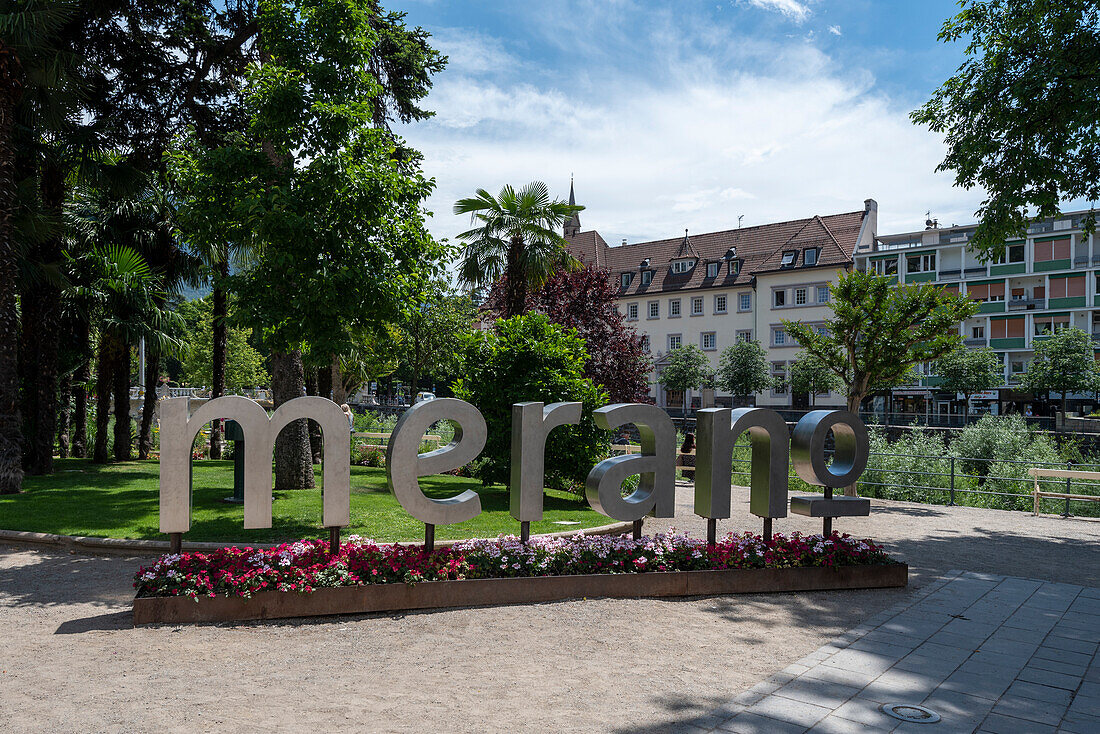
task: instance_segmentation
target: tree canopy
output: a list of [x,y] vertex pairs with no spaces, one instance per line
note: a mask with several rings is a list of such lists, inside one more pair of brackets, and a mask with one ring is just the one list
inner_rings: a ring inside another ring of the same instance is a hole
[[689,344],[672,350],[667,354],[667,361],[660,371],[659,378],[660,383],[668,390],[689,390],[706,386],[713,382],[715,373],[705,353],[697,345]]
[[947,391],[961,393],[965,396],[964,415],[968,416],[970,397],[975,393],[992,390],[1000,386],[1003,381],[1003,370],[995,352],[989,348],[970,349],[960,345],[943,356],[936,362],[935,373],[941,379],[940,388]]
[[1035,339],[1033,358],[1021,378],[1021,384],[1025,389],[1034,393],[1056,392],[1061,394],[1061,411],[1065,413],[1067,393],[1100,390],[1100,370],[1094,357],[1096,347],[1089,333],[1074,327],[1059,330],[1053,334],[1046,332],[1044,336]]
[[957,324],[977,311],[978,303],[962,296],[946,293],[943,288],[926,284],[898,286],[890,278],[857,271],[840,274],[829,303],[833,315],[825,321],[823,329],[795,321],[783,320],[784,327],[806,353],[818,359],[841,380],[846,390],[848,411],[858,412],[861,402],[872,390],[889,388],[907,382],[915,364],[937,360],[961,342]]
[[809,394],[812,407],[815,403],[817,395],[839,390],[844,387],[840,377],[829,368],[827,364],[814,354],[807,352],[803,352],[788,366],[788,379],[791,391],[800,393],[804,392]]
[[1091,0],[962,0],[960,13],[945,22],[938,38],[946,43],[965,40],[967,59],[911,118],[945,137],[948,153],[936,170],[954,172],[956,185],[968,189],[978,185],[989,194],[977,212],[980,222],[970,244],[979,250],[999,251],[1007,239],[1023,236],[1030,217],[1049,218],[1059,213],[1061,202],[1075,199],[1100,200],[1100,7]]
[[732,345],[724,349],[720,357],[716,380],[716,386],[746,401],[750,395],[770,389],[774,383],[767,360],[767,352],[758,340],[739,340]]

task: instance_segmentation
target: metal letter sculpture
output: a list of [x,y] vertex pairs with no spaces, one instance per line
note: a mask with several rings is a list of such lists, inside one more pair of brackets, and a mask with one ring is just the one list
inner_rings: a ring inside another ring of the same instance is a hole
[[711,519],[724,519],[731,517],[732,456],[734,445],[742,432],[749,432],[751,446],[750,513],[766,519],[787,517],[789,433],[786,424],[776,411],[763,408],[745,408],[735,409],[716,408],[697,411],[697,454],[695,488],[695,514]]
[[[791,498],[791,512],[806,516],[823,518],[823,534],[831,534],[831,520],[835,517],[866,516],[870,514],[870,501],[866,498],[842,496],[833,498],[832,489],[854,484],[866,467],[869,454],[869,441],[866,427],[858,417],[847,411],[816,410],[804,415],[795,426],[791,440],[791,460],[797,475],[809,484],[826,487],[824,496],[798,496]],[[825,443],[830,430],[833,434],[835,449],[831,466],[826,465]]]
[[194,437],[204,424],[215,419],[230,419],[239,423],[248,446],[245,456],[244,528],[270,528],[272,523],[272,454],[276,438],[281,430],[294,420],[309,418],[320,425],[324,440],[324,471],[323,525],[327,527],[344,527],[350,524],[350,438],[347,419],[337,404],[325,398],[313,396],[296,398],[281,405],[269,419],[266,411],[256,402],[240,396],[225,396],[208,401],[189,416],[188,398],[165,399],[159,405],[161,427],[160,490],[160,529],[162,533],[177,534],[189,531],[191,519],[191,456]]
[[545,442],[550,431],[559,426],[579,423],[582,415],[582,402],[560,402],[544,406],[542,402],[513,403],[512,414],[510,513],[514,519],[524,523],[543,520]]
[[[641,435],[641,454],[615,456],[601,462],[592,469],[586,480],[586,496],[593,509],[616,520],[636,522],[648,514],[662,518],[673,518],[675,507],[675,479],[676,431],[671,419],[659,406],[642,404],[614,404],[593,411],[593,417],[598,427],[610,430],[625,424],[634,424]],[[625,499],[620,493],[623,480],[634,474],[640,474],[639,487]]]
[[[444,398],[419,403],[406,410],[393,429],[387,448],[386,465],[389,486],[402,507],[412,516],[429,526],[462,522],[476,517],[481,511],[480,498],[476,492],[467,490],[454,497],[438,500],[427,497],[419,487],[418,478],[447,471],[464,465],[478,456],[487,441],[487,426],[481,413],[471,404],[455,398]],[[451,444],[423,454],[418,454],[421,439],[433,423],[449,418],[457,424]]]

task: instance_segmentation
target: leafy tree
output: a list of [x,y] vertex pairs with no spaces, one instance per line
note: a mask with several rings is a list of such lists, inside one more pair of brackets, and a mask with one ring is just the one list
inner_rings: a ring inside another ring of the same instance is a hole
[[372,381],[380,381],[394,373],[400,366],[399,361],[401,333],[394,324],[384,324],[381,329],[363,330],[359,332],[348,350],[336,357],[337,369],[334,378],[334,400],[341,403],[346,401],[347,396],[355,392],[359,387]]
[[[652,371],[652,363],[644,348],[644,338],[628,325],[616,304],[618,294],[612,285],[608,271],[586,266],[580,269],[557,271],[543,286],[528,294],[526,309],[547,314],[552,322],[569,329],[575,329],[586,342],[589,358],[585,365],[584,375],[608,391],[612,402],[651,402],[648,374]],[[486,304],[496,314],[504,313],[508,279],[503,278],[494,285]]]
[[685,391],[684,406],[685,415],[690,406],[690,390],[703,387],[713,383],[715,374],[709,360],[699,347],[693,344],[689,344],[670,351],[667,356],[667,362],[660,371],[658,378],[659,382],[667,390]]
[[476,475],[486,483],[508,483],[510,479],[511,405],[516,402],[541,401],[547,404],[562,401],[583,402],[583,415],[580,425],[559,427],[549,434],[546,446],[547,485],[583,492],[583,485],[590,468],[608,451],[610,435],[596,426],[592,418],[592,411],[608,402],[607,394],[582,374],[586,357],[584,340],[574,332],[553,324],[544,314],[530,313],[497,322],[495,331],[478,331],[469,341],[465,362],[464,376],[454,383],[454,395],[475,405],[486,418],[488,436]]
[[815,405],[816,395],[839,390],[844,386],[841,380],[822,360],[810,353],[802,353],[788,367],[788,378],[792,392],[805,392],[809,394],[811,402],[811,407]]
[[1100,388],[1100,371],[1095,360],[1095,346],[1089,333],[1075,327],[1060,330],[1053,334],[1046,332],[1047,338],[1037,339],[1034,348],[1034,356],[1021,378],[1022,388],[1035,393],[1051,391],[1061,393],[1061,412],[1065,414],[1067,393],[1092,391]]
[[956,185],[969,189],[977,185],[989,194],[977,213],[981,220],[970,244],[980,249],[998,250],[1012,237],[1023,236],[1030,215],[1042,218],[1057,216],[1061,200],[1100,198],[1100,12],[1092,0],[962,0],[960,13],[946,21],[938,38],[946,43],[966,39],[967,60],[911,118],[945,137],[949,152],[937,170],[955,172]]
[[578,263],[566,252],[566,241],[556,230],[572,215],[584,208],[551,198],[545,182],[534,181],[517,190],[506,184],[495,198],[484,189],[478,189],[474,197],[461,199],[454,204],[455,215],[470,214],[472,223],[480,225],[458,235],[458,239],[466,243],[459,267],[460,278],[473,287],[490,286],[503,276],[507,279],[507,290],[504,297],[503,314],[507,318],[523,313],[529,290],[541,287],[558,269],[573,269]]
[[[183,381],[192,386],[208,386],[212,370],[213,352],[212,305],[210,297],[196,301],[200,315],[193,328],[188,330],[181,362]],[[232,327],[227,328],[227,362],[225,370],[225,389],[230,390],[267,385],[270,378],[264,366],[264,357],[249,343],[252,333],[252,329]]]
[[746,405],[750,395],[767,390],[773,386],[774,381],[770,373],[766,351],[757,340],[739,340],[734,344],[728,347],[721,353],[717,374],[716,383],[718,387],[741,399]]
[[964,394],[964,422],[968,419],[970,398],[972,394],[997,388],[1003,381],[1002,369],[995,352],[989,348],[969,349],[960,345],[937,360],[935,371],[941,379],[940,389]]
[[833,317],[826,320],[824,333],[801,322],[783,320],[784,328],[800,345],[805,353],[814,356],[839,377],[847,392],[847,409],[857,413],[864,398],[874,390],[902,384],[909,379],[913,366],[922,362],[935,361],[955,348],[961,342],[957,324],[974,313],[979,305],[963,296],[948,294],[942,288],[929,285],[895,286],[890,278],[862,272],[840,273],[829,302]]
[[[213,148],[192,137],[174,153],[174,170],[185,192],[205,191],[210,181],[230,183],[229,194],[207,218],[222,221],[230,242],[252,241],[260,256],[255,264],[233,277],[245,321],[263,328],[264,341],[272,348],[272,387],[276,405],[300,395],[305,383],[301,351],[306,344],[313,354],[338,355],[353,347],[355,332],[397,320],[404,287],[424,262],[438,261],[441,250],[425,231],[422,203],[433,185],[418,172],[416,156],[399,147],[391,133],[373,127],[374,97],[383,92],[370,70],[378,39],[372,27],[374,13],[369,6],[334,0],[286,0],[259,5],[257,47],[261,63],[250,65],[242,98],[246,129]],[[276,445],[276,487],[284,488],[313,487],[306,429],[302,421],[284,431]],[[208,197],[184,196],[203,208],[214,205]]]

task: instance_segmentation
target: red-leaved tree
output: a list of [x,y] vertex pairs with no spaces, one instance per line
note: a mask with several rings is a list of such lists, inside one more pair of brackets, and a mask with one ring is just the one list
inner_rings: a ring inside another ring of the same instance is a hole
[[[650,402],[648,376],[653,366],[645,350],[643,337],[627,324],[615,304],[616,292],[612,286],[608,271],[586,266],[578,270],[557,272],[538,290],[528,294],[526,311],[538,311],[546,314],[552,322],[568,328],[574,328],[585,341],[589,357],[583,374],[607,390],[612,402]],[[503,278],[492,287],[486,304],[498,318],[503,314],[507,284]]]

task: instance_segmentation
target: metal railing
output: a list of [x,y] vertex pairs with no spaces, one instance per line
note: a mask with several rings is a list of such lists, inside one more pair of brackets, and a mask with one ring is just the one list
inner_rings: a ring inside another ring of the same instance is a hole
[[[1100,470],[1100,464],[1058,463],[948,456],[920,455],[873,452],[863,476],[856,484],[862,496],[946,506],[970,506],[1032,512],[1034,478],[1027,475],[1026,468],[1087,469]],[[1039,480],[1045,487],[1057,486],[1068,494],[1076,493],[1100,496],[1100,483],[1068,478],[1064,479]],[[1075,504],[1079,516],[1100,516],[1100,502],[1067,499],[1045,500],[1048,507],[1053,503],[1061,504],[1061,517],[1072,517],[1071,502]],[[967,463],[983,463],[1025,467],[1021,476],[1004,476],[964,472]],[[915,459],[932,464],[936,471],[917,471],[878,465],[876,458]],[[748,477],[752,457],[744,456],[738,457],[736,451],[733,460],[733,474]],[[921,477],[916,484],[872,480],[877,475],[900,475],[904,477]],[[984,487],[1002,485],[1018,486],[1020,491],[1001,491]],[[737,444],[734,449],[750,450],[750,444]],[[789,475],[793,481],[797,477],[792,470]],[[1091,492],[1080,492],[1080,488],[1090,488]],[[746,470],[739,469],[739,465],[746,465]]]

